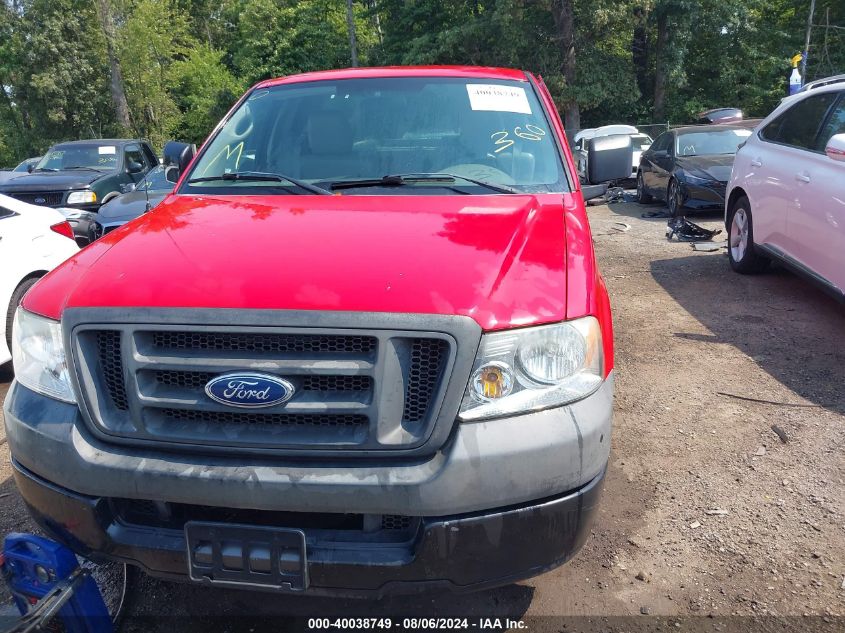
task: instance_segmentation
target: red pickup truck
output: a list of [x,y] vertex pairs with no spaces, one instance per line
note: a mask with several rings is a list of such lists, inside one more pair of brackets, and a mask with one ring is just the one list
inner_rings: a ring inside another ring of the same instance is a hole
[[[608,295],[596,265],[582,192],[556,109],[542,81],[521,70],[460,67],[344,69],[265,81],[247,91],[194,157],[190,147],[171,142],[164,156],[175,190],[154,210],[97,241],[41,280],[25,297],[15,317],[14,352],[16,379],[3,406],[17,487],[43,529],[87,557],[134,563],[153,575],[208,584],[278,591],[373,595],[426,588],[476,589],[533,576],[568,560],[584,543],[597,505],[610,449],[613,382],[613,338]],[[593,170],[623,179],[630,169],[630,140],[625,157],[613,148],[590,158]]]

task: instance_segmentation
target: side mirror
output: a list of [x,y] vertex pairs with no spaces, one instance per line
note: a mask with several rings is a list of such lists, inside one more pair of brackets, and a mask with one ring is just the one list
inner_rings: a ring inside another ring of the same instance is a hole
[[196,145],[174,141],[170,141],[165,145],[163,153],[163,164],[165,167],[165,176],[168,181],[175,183],[190,164],[196,153]]
[[845,162],[845,133],[840,133],[831,137],[825,148],[825,154],[832,159],[841,162]]
[[632,140],[629,135],[611,135],[590,139],[587,144],[588,160],[588,183],[602,183],[630,178],[633,170],[633,149]]
[[666,158],[670,155],[669,154],[667,150],[655,150],[655,151],[651,153],[654,158]]
[[144,167],[141,163],[135,161],[129,160],[127,162],[127,172],[130,174],[137,174],[143,171]]

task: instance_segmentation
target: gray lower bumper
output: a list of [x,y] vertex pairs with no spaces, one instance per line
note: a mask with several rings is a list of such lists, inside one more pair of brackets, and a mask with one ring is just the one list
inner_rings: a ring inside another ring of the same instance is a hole
[[350,460],[334,463],[295,462],[251,457],[169,454],[104,443],[89,433],[76,407],[44,397],[14,383],[3,406],[8,440],[14,459],[38,476],[84,495],[152,500],[251,509],[320,512],[346,512],[438,516],[470,512],[528,502],[577,489],[602,473],[609,456],[612,408],[613,375],[589,398],[568,406],[510,418],[457,425],[449,441],[433,456],[410,463],[394,459],[361,466]]

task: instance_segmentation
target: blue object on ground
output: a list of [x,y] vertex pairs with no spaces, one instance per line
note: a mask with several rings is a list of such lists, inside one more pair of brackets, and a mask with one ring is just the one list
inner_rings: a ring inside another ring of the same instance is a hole
[[[0,564],[0,570],[10,589],[16,604],[24,620],[35,617],[60,620],[66,633],[113,633],[112,620],[96,583],[87,572],[79,567],[75,554],[65,547],[49,539],[29,534],[12,533],[5,538]],[[47,595],[47,600],[38,604]]]

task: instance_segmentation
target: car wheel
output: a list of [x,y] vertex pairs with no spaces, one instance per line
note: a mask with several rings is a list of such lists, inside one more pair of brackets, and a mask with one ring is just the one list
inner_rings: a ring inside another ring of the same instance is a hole
[[7,343],[11,351],[12,343],[12,327],[16,310],[26,292],[38,281],[38,278],[30,278],[23,281],[15,290],[12,294],[9,305],[7,309],[5,334]]
[[643,204],[647,204],[653,202],[653,197],[649,194],[647,192],[645,188],[642,172],[638,172],[637,177],[637,202]]
[[680,216],[683,203],[682,194],[678,182],[674,179],[670,181],[667,191],[667,195],[666,202],[671,218],[676,218]]
[[731,210],[729,218],[728,253],[730,264],[734,271],[744,274],[758,273],[766,269],[770,262],[769,258],[759,255],[754,245],[752,216],[748,199],[743,196],[736,200]]

